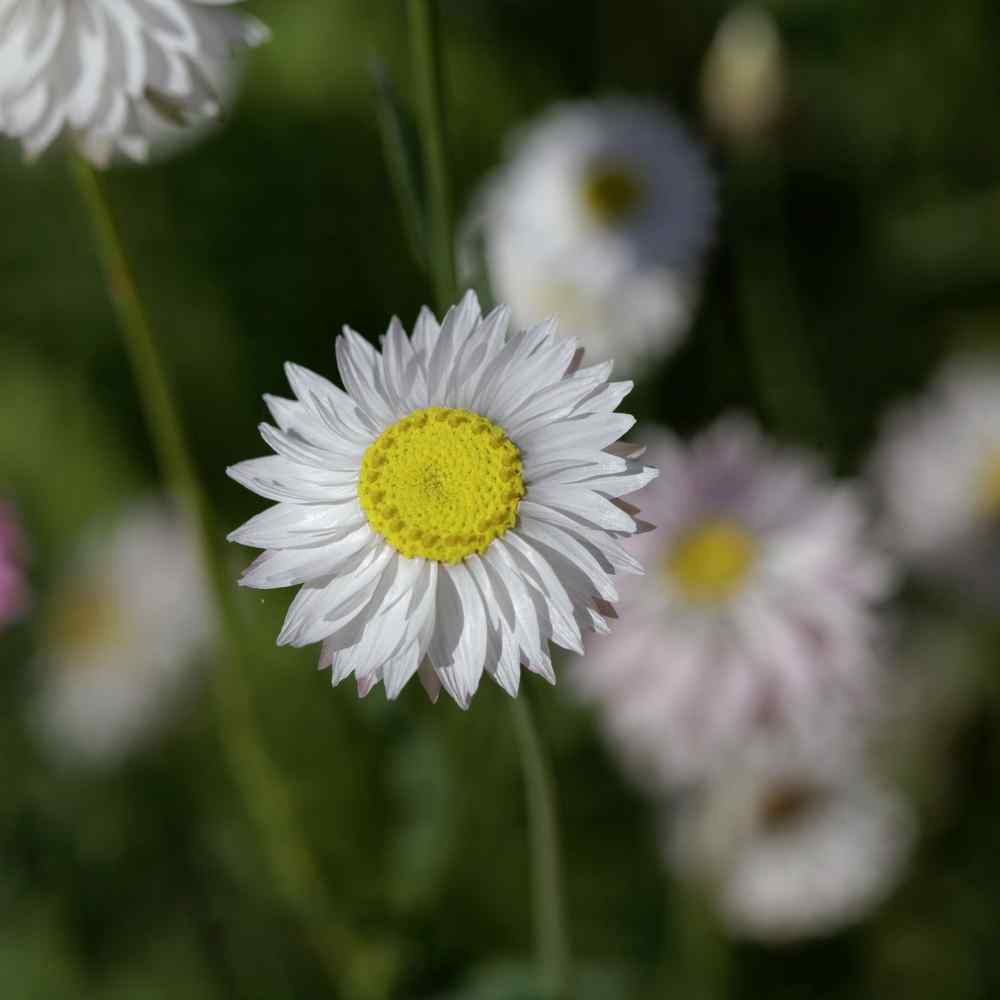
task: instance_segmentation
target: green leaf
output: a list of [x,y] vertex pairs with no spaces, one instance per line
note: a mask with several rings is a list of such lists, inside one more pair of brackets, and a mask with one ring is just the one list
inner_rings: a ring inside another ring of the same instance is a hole
[[430,259],[428,248],[429,233],[426,186],[421,167],[420,147],[417,129],[413,117],[401,102],[385,65],[377,56],[371,61],[371,74],[374,87],[377,118],[386,163],[410,247],[416,261],[421,268],[426,269]]

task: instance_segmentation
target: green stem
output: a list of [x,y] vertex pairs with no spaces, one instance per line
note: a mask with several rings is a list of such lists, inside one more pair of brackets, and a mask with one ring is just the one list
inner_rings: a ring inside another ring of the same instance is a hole
[[681,947],[686,988],[684,995],[692,1000],[722,1000],[729,995],[731,983],[731,952],[729,943],[708,900],[693,887],[675,886],[678,908],[678,925],[675,929]]
[[[534,908],[538,956],[547,997],[551,1000],[565,1000],[569,995],[569,957],[564,910],[558,834],[553,781],[524,692],[512,702],[513,721],[523,771],[532,848]],[[429,246],[438,310],[444,311],[457,299],[449,178],[443,126],[444,113],[441,80],[441,48],[435,0],[409,0],[410,30],[428,202]]]
[[340,986],[357,946],[353,935],[335,919],[322,888],[321,873],[301,833],[287,789],[258,736],[252,696],[240,667],[252,657],[230,577],[222,553],[212,511],[200,486],[183,433],[181,422],[150,325],[141,303],[117,227],[98,175],[81,158],[73,157],[73,169],[93,227],[110,292],[161,469],[197,537],[204,566],[222,626],[220,661],[213,674],[223,747],[269,857],[286,905],[300,916],[310,943],[335,985]]
[[667,909],[665,955],[656,983],[655,996],[681,996],[690,1000],[725,1000],[734,985],[732,948],[704,892],[697,887],[675,881],[671,884]]
[[526,692],[511,702],[517,744],[523,770],[533,858],[534,912],[538,953],[542,972],[543,986],[549,1000],[561,1000],[569,996],[569,950],[563,901],[558,829],[553,780],[527,700]]
[[434,0],[408,0],[413,65],[428,203],[431,265],[437,309],[442,313],[457,300],[457,286],[454,258],[452,208],[444,130],[444,122],[441,50],[437,10]]

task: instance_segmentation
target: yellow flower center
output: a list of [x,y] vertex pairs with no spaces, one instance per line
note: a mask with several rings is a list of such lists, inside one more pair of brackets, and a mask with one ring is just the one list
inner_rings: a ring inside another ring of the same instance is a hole
[[1000,518],[1000,449],[996,449],[989,457],[979,485],[977,500],[977,508],[981,514],[989,518]]
[[584,182],[583,189],[583,198],[588,210],[597,221],[604,225],[615,225],[621,223],[634,212],[643,194],[643,186],[640,179],[629,171],[617,166],[600,166],[589,173]]
[[667,558],[667,569],[684,595],[691,600],[709,602],[722,600],[731,594],[743,581],[755,556],[756,545],[750,534],[734,522],[722,520],[703,523],[685,535],[675,545]]
[[480,415],[460,409],[435,407],[415,411],[385,430],[367,449],[362,460],[358,497],[371,526],[401,555],[452,563],[485,550],[491,542],[515,525],[519,502],[525,493],[520,453],[501,428]]
[[99,584],[92,590],[82,590],[65,596],[58,600],[48,618],[47,645],[67,656],[76,656],[97,651],[113,642],[124,631],[121,610],[111,593],[101,592]]

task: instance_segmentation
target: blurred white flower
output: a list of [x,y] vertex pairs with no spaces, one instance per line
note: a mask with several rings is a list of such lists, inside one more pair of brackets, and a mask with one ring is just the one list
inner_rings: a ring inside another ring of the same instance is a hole
[[537,303],[553,297],[572,300],[565,331],[576,336],[596,359],[614,358],[623,371],[666,353],[676,345],[689,323],[705,254],[713,236],[716,210],[715,185],[703,152],[672,114],[650,102],[617,98],[559,105],[515,136],[507,164],[485,185],[467,229],[481,236],[485,263],[495,295],[510,305],[516,325],[528,323]]
[[781,943],[828,934],[863,918],[888,897],[903,876],[915,839],[916,819],[904,799],[853,761],[834,754],[818,755],[793,742],[765,742],[744,747],[709,782],[688,794],[665,826],[665,854],[679,876],[700,882],[709,892],[732,934],[769,943]]
[[583,696],[596,701],[607,732],[640,782],[656,784],[691,781],[712,767],[716,757],[741,744],[756,729],[775,726],[806,729],[816,733],[863,715],[880,674],[882,626],[876,605],[890,593],[893,577],[889,563],[868,541],[866,510],[855,487],[829,482],[818,464],[798,452],[777,450],[745,419],[728,417],[686,446],[665,432],[651,438],[650,461],[660,469],[660,478],[640,496],[645,513],[658,527],[629,543],[629,551],[657,572],[622,589],[622,630],[612,639],[595,639],[574,675]]
[[158,503],[149,501],[132,506],[111,530],[94,534],[81,548],[72,571],[56,585],[48,611],[40,669],[40,685],[34,720],[45,745],[56,758],[70,764],[109,765],[160,734],[196,681],[195,661],[207,648],[212,635],[210,606],[196,554],[180,521]]
[[781,39],[774,18],[767,10],[753,4],[744,4],[731,10],[722,20],[707,54],[702,72],[702,101],[707,119],[715,131],[732,143],[743,146],[752,145],[761,139],[776,121],[782,109],[785,87]]
[[476,296],[470,293],[439,322],[423,309],[410,339],[397,319],[392,319],[379,352],[348,327],[335,344],[346,393],[313,372],[289,364],[285,369],[296,400],[265,397],[278,428],[263,423],[261,434],[277,455],[246,461],[228,470],[233,479],[277,504],[233,532],[230,540],[266,549],[240,579],[245,587],[276,588],[302,584],[279,636],[279,644],[323,643],[320,665],[331,668],[334,685],[354,674],[362,697],[383,680],[392,699],[416,672],[433,700],[443,686],[461,708],[467,708],[485,669],[511,696],[517,695],[521,664],[555,683],[547,642],[581,651],[581,628],[606,630],[616,574],[642,572],[615,540],[638,529],[621,497],[647,484],[656,472],[631,460],[615,442],[634,424],[632,417],[614,412],[632,383],[608,382],[610,363],[581,369],[575,340],[557,337],[552,320],[507,336],[509,313],[503,307],[482,318]]
[[570,260],[563,263],[548,261],[544,265],[525,255],[515,242],[498,241],[494,247],[494,274],[503,274],[502,287],[512,303],[516,301],[519,314],[534,316],[558,315],[561,327],[577,338],[589,355],[605,360],[613,356],[619,371],[633,370],[665,355],[684,336],[690,326],[696,295],[694,283],[670,269],[647,269],[603,276]]
[[871,467],[884,503],[886,533],[893,546],[921,572],[947,580],[965,596],[995,609],[1000,607],[1000,358],[963,356],[947,365],[924,398],[899,407],[888,416]]
[[19,618],[27,607],[28,601],[27,587],[24,576],[24,562],[26,555],[26,544],[20,522],[12,505],[0,499],[0,628]]
[[98,166],[106,166],[117,152],[140,162],[148,157],[151,136],[163,137],[171,123],[182,126],[220,114],[220,101],[230,88],[230,65],[235,51],[266,41],[268,30],[253,18],[221,8],[236,0],[0,0],[0,131],[21,141],[28,157],[37,156],[64,131],[72,135],[83,154]]

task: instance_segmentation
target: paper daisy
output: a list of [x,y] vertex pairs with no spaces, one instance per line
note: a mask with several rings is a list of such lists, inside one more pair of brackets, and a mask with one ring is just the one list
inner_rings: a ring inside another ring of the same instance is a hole
[[95,532],[82,547],[73,567],[57,585],[43,617],[44,635],[34,720],[41,739],[54,756],[67,763],[94,766],[111,764],[161,733],[195,683],[197,658],[206,650],[213,634],[209,603],[197,557],[179,520],[158,503],[147,502],[131,507],[110,532]]
[[777,743],[765,749],[749,745],[710,782],[691,793],[665,829],[665,854],[679,876],[699,882],[708,890],[732,934],[768,943],[781,943],[825,935],[862,919],[888,897],[905,871],[914,844],[915,817],[907,804],[895,791],[857,766],[833,755],[821,760],[794,744]]
[[[713,234],[715,207],[714,183],[702,152],[671,113],[649,102],[621,98],[559,105],[515,137],[507,164],[488,182],[476,204],[469,230],[481,235],[486,268],[496,297],[510,305],[515,324],[524,324],[538,304],[568,282],[582,289],[597,289],[593,304],[572,311],[566,328],[598,359],[613,356],[623,368],[671,350],[688,324],[704,257]],[[638,302],[621,283],[639,292]]]
[[262,43],[269,33],[257,20],[222,8],[237,0],[0,0],[0,131],[21,141],[27,155],[37,156],[63,132],[71,134],[83,154],[98,166],[105,166],[116,152],[138,161],[148,156],[150,132],[172,122],[181,125],[217,115],[234,51]]
[[0,627],[9,624],[21,616],[27,606],[28,599],[24,573],[24,564],[26,545],[19,521],[12,506],[0,499]]
[[892,576],[887,560],[870,545],[865,509],[854,487],[828,482],[819,466],[806,456],[775,448],[745,419],[729,417],[686,446],[664,431],[651,441],[651,461],[661,469],[660,479],[644,493],[643,506],[658,529],[635,540],[628,551],[657,571],[641,585],[624,588],[620,610],[624,627],[614,638],[595,640],[574,675],[583,694],[598,705],[605,727],[640,781],[668,784],[698,776],[721,754],[765,724],[820,726],[836,705],[848,717],[861,708],[879,671],[881,626],[877,605],[890,591]]
[[632,417],[614,412],[632,384],[608,381],[611,364],[580,368],[576,341],[555,336],[554,320],[508,335],[508,311],[501,307],[483,318],[471,292],[439,324],[428,310],[421,311],[411,340],[394,318],[378,351],[348,327],[335,346],[345,391],[295,364],[285,369],[296,400],[264,397],[278,427],[262,424],[261,434],[277,455],[244,462],[228,470],[233,479],[277,504],[233,532],[229,539],[265,550],[240,580],[245,587],[274,588],[301,584],[277,641],[298,646],[322,642],[320,666],[330,668],[334,685],[354,674],[362,697],[381,681],[392,699],[416,672],[433,701],[442,686],[462,708],[467,708],[485,670],[513,697],[518,691],[520,664],[555,683],[547,642],[580,651],[582,629],[607,630],[617,574],[642,572],[616,539],[636,532],[635,510],[619,499],[651,481],[656,472],[632,460],[628,447],[614,444],[634,423]]
[[989,607],[1000,608],[1000,359],[970,356],[957,358],[943,370],[925,398],[896,409],[887,420],[871,466],[884,503],[886,532],[894,547],[920,572],[953,584],[962,594]]

